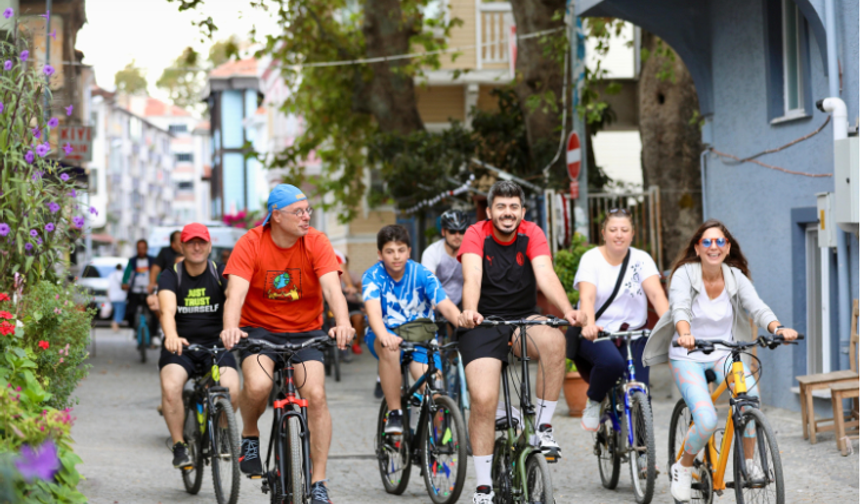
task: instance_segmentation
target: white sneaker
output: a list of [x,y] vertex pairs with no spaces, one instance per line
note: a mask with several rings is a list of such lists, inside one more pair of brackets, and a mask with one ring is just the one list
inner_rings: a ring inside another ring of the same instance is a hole
[[683,467],[679,462],[677,462],[671,466],[671,491],[672,497],[677,501],[682,502],[690,502],[691,498],[692,472],[692,468]]
[[537,433],[533,436],[531,444],[540,448],[548,463],[556,463],[561,457],[561,449],[555,440],[553,434],[553,429],[548,423],[540,426]]
[[753,481],[765,479],[765,475],[759,463],[752,459],[746,459],[745,462],[746,470],[748,479]]
[[600,409],[601,403],[594,401],[589,398],[581,419],[581,427],[585,430],[591,432],[596,432],[598,429],[600,421]]
[[495,495],[493,491],[490,491],[490,493],[484,493],[476,492],[473,494],[473,498],[472,503],[475,504],[493,504],[494,499]]

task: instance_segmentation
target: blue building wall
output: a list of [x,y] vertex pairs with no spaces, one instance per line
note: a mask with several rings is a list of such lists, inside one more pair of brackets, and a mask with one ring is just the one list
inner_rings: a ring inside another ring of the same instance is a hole
[[[833,178],[811,178],[787,174],[748,163],[735,166],[725,164],[714,156],[708,156],[705,186],[708,217],[721,219],[735,236],[748,260],[757,292],[783,323],[805,331],[805,313],[798,313],[793,299],[801,286],[794,284],[792,272],[792,208],[816,207],[815,193],[833,191]],[[816,130],[829,116],[810,106],[811,117],[772,125],[768,117],[768,83],[766,74],[765,11],[761,0],[731,0],[711,3],[712,62],[714,113],[711,119],[712,144],[715,149],[743,157],[785,144]],[[858,3],[854,0],[846,1],[836,0],[843,29],[840,34],[839,57],[844,73],[842,99],[847,103],[849,119],[852,125],[858,115]],[[793,170],[812,173],[833,173],[832,129],[829,125],[817,135],[778,153],[762,156],[759,161]],[[788,347],[759,353],[763,363],[762,399],[769,404],[796,409],[800,406],[788,387],[794,383],[795,367],[784,363],[794,361],[792,352],[801,352],[805,357],[805,349]],[[809,33],[809,85],[813,101],[829,96],[828,82],[818,38]],[[852,268],[851,297],[858,298],[858,250],[856,238],[852,237],[850,249]],[[835,324],[832,331],[834,344],[839,339]]]

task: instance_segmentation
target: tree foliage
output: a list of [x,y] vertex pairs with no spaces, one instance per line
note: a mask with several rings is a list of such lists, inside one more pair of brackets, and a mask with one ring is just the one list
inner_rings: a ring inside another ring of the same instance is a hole
[[115,85],[117,91],[129,94],[147,93],[147,81],[141,68],[136,66],[134,59],[124,67],[125,68],[115,73]]
[[205,76],[208,71],[228,61],[239,54],[238,38],[232,34],[229,38],[214,43],[209,50],[208,57],[205,61],[192,47],[186,47],[173,63],[172,67],[165,68],[155,85],[168,92],[171,100],[176,106],[199,112],[203,111],[204,106],[200,98],[200,94],[205,85]]

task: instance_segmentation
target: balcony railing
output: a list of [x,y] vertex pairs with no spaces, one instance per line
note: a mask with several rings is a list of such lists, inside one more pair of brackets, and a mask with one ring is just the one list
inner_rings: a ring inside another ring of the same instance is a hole
[[478,28],[478,39],[480,43],[480,49],[478,53],[479,67],[489,64],[509,63],[509,40],[511,27],[514,23],[511,7],[509,2],[480,3],[480,8]]

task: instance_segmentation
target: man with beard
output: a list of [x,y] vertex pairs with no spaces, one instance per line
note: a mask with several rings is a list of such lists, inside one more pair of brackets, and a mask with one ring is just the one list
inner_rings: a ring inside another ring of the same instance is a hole
[[457,259],[457,255],[463,240],[463,236],[468,226],[467,216],[464,212],[457,210],[450,210],[443,213],[440,218],[442,239],[429,246],[422,255],[421,264],[431,271],[440,281],[448,297],[455,305],[460,306],[462,298],[463,279],[462,266]]
[[[576,324],[581,315],[572,307],[553,268],[551,253],[544,233],[536,224],[523,220],[525,213],[523,190],[512,181],[499,181],[492,186],[488,194],[487,220],[471,226],[466,232],[458,256],[463,266],[464,284],[460,325],[470,330],[460,338],[459,349],[464,363],[472,407],[469,422],[469,428],[478,488],[473,497],[473,504],[489,504],[493,502],[491,471],[495,423],[502,363],[507,358],[511,338],[513,351],[519,353],[519,332],[510,327],[476,328],[489,314],[507,319],[537,318],[537,287],[562,312],[569,323]],[[561,451],[553,436],[551,421],[559,396],[564,377],[565,339],[561,330],[545,326],[537,326],[530,329],[528,335],[528,357],[539,361],[543,369],[537,373],[536,393],[537,401],[536,416],[537,434],[529,441],[540,448],[551,463],[561,457]]]

